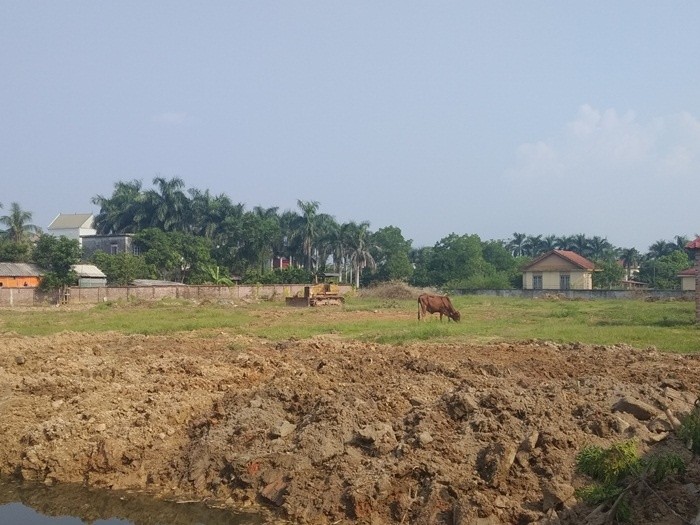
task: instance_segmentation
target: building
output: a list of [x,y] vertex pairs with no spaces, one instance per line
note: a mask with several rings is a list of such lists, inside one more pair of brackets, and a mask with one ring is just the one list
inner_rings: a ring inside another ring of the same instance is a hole
[[37,265],[26,263],[18,263],[0,262],[0,287],[7,288],[34,288],[39,286],[41,279],[42,273]]
[[552,250],[538,257],[523,268],[523,289],[528,290],[592,290],[592,276],[596,266],[593,262],[574,252],[565,250]]
[[57,237],[64,236],[70,239],[78,240],[82,247],[82,236],[95,235],[97,232],[94,226],[94,216],[90,213],[84,213],[68,214],[60,213],[49,225],[47,230],[49,234]]
[[83,256],[83,260],[89,260],[95,252],[100,251],[113,255],[121,253],[128,253],[138,255],[138,248],[133,241],[133,234],[125,233],[127,234],[95,235],[87,235],[82,237]]
[[102,287],[106,286],[107,282],[106,276],[100,269],[93,265],[85,264],[78,264],[71,267],[78,277],[78,286],[82,288],[93,287]]
[[679,273],[678,276],[681,280],[681,291],[695,291],[696,287],[696,280],[697,270],[694,266]]

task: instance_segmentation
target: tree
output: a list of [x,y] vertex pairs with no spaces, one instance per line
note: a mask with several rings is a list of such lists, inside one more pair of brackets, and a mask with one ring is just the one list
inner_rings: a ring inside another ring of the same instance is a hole
[[81,257],[81,249],[78,241],[62,236],[58,238],[50,235],[43,234],[39,238],[35,246],[32,256],[34,262],[45,271],[40,286],[42,290],[50,290],[64,288],[75,283],[77,276],[71,267],[78,263]]
[[312,271],[312,264],[313,246],[317,236],[317,212],[320,205],[318,201],[308,201],[297,200],[297,204],[302,213],[299,224],[299,230],[302,241],[303,252],[306,258],[305,266],[307,270]]
[[376,275],[376,280],[383,281],[407,281],[413,272],[413,268],[409,259],[409,255],[411,248],[411,240],[405,240],[399,227],[390,226],[380,229],[371,235],[371,252],[377,267]]
[[625,270],[616,260],[610,259],[605,259],[596,261],[596,270],[593,274],[592,279],[594,288],[601,289],[610,289],[619,287],[623,278],[625,277]]
[[620,258],[622,262],[625,273],[625,277],[630,280],[633,276],[633,272],[632,269],[636,267],[639,262],[641,258],[641,255],[636,248],[627,248],[621,250],[620,254]]
[[357,224],[353,223],[355,225],[350,228],[348,243],[349,241],[349,256],[355,275],[355,287],[359,289],[362,270],[367,267],[371,268],[375,268],[376,264],[370,250],[371,245],[369,237],[370,235],[368,230],[369,226],[369,222],[364,222]]
[[675,250],[669,254],[661,256],[657,258],[647,258],[640,264],[639,279],[643,282],[649,283],[653,288],[662,289],[678,289],[680,286],[680,281],[677,276],[682,271],[690,267],[691,263],[689,256],[685,251]]
[[528,236],[523,233],[517,233],[517,232],[513,234],[512,239],[508,242],[507,246],[510,250],[512,254],[516,257],[525,255],[525,248],[526,250]]
[[428,277],[430,282],[441,286],[450,283],[450,285],[459,285],[478,275],[483,275],[485,263],[482,253],[481,241],[477,235],[458,235],[453,233],[438,242],[434,247],[428,261]]
[[209,269],[213,262],[211,258],[211,244],[207,239],[182,232],[165,232],[156,228],[150,228],[135,234],[134,241],[139,247],[146,263],[149,267],[149,272],[158,276],[162,279],[193,284],[205,283],[209,276]]
[[130,284],[136,279],[145,279],[153,277],[143,257],[134,255],[130,253],[108,254],[102,251],[97,251],[91,258],[91,262],[102,270],[107,278],[107,283],[111,285],[125,286]]
[[32,219],[32,213],[22,209],[18,203],[12,201],[8,215],[0,216],[0,224],[7,226],[6,234],[11,241],[17,244],[27,243],[29,234],[38,232],[38,227],[30,223]]
[[115,184],[111,198],[98,195],[92,198],[92,203],[101,207],[99,213],[95,216],[94,223],[98,234],[134,233],[140,229],[139,221],[145,214],[144,194],[141,192],[142,184],[138,179],[127,182],[120,181]]
[[148,190],[144,197],[146,206],[145,212],[147,216],[143,217],[144,223],[150,227],[156,227],[166,231],[186,231],[189,218],[189,200],[182,190],[185,185],[183,180],[177,177],[167,180],[162,177],[154,177],[153,182],[157,190]]

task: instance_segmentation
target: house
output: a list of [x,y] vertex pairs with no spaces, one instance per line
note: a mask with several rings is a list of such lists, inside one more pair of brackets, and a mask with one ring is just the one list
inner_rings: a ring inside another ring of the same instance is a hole
[[596,266],[593,262],[574,252],[565,250],[552,250],[538,257],[523,268],[523,289],[544,290],[592,290],[592,276]]
[[49,234],[57,237],[64,236],[70,239],[78,240],[82,247],[82,237],[88,235],[95,235],[97,232],[94,226],[94,216],[90,213],[65,214],[61,213],[51,222],[47,229]]
[[678,276],[681,280],[681,291],[696,291],[696,280],[697,270],[694,266],[679,273]]
[[42,273],[37,265],[25,263],[18,263],[0,262],[0,287],[13,288],[20,288],[29,287],[34,288],[39,286]]
[[139,254],[138,248],[133,241],[133,234],[128,233],[124,234],[96,235],[88,235],[82,236],[83,260],[89,260],[96,251],[101,251],[111,255],[122,253],[130,253],[135,255]]
[[83,288],[90,287],[102,287],[106,286],[106,276],[100,269],[93,265],[85,264],[77,264],[70,267],[78,275],[78,286]]

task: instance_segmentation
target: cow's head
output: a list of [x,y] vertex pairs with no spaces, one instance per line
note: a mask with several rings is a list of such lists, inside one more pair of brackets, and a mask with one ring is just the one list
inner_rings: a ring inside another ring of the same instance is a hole
[[450,317],[452,320],[456,321],[460,321],[461,317],[461,313],[455,310]]

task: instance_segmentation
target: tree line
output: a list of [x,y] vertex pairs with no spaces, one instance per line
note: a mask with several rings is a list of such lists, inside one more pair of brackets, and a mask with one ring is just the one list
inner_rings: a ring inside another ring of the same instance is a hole
[[[359,286],[385,281],[400,280],[416,286],[433,286],[448,289],[517,288],[522,286],[521,266],[552,249],[570,250],[594,261],[599,269],[594,275],[594,287],[615,288],[623,278],[639,280],[657,288],[679,288],[678,272],[690,266],[691,262],[684,248],[689,238],[677,235],[673,241],[656,241],[645,255],[632,248],[616,248],[603,237],[579,234],[568,236],[513,234],[510,239],[482,241],[476,234],[450,234],[430,247],[415,248],[397,226],[386,226],[372,232],[368,221],[337,222],[332,215],[321,212],[319,201],[297,200],[297,209],[281,211],[276,207],[246,209],[245,204],[233,202],[226,194],[213,195],[207,190],[186,187],[183,179],[155,177],[149,189],[137,180],[116,182],[111,195],[93,197],[91,202],[100,208],[94,220],[98,234],[131,234],[140,255],[96,253],[91,261],[103,270],[112,284],[127,284],[135,278],[157,278],[195,284],[207,283],[230,284],[235,278],[247,283],[289,283],[310,282],[321,276],[331,274],[338,280]],[[51,261],[80,257],[79,247],[70,249],[66,243],[50,239],[31,223],[32,214],[12,202],[6,215],[0,216],[0,225],[5,227],[0,236],[0,261],[36,262],[57,275],[63,270],[51,267]],[[66,275],[57,279],[48,279],[53,285],[72,276]],[[274,269],[271,260],[286,261]]]

